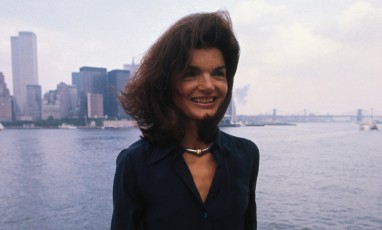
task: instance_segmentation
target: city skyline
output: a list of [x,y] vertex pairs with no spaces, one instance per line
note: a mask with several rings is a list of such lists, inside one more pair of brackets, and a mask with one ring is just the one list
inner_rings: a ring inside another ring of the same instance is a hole
[[[375,0],[343,0],[334,2],[300,1],[292,0],[287,3],[278,0],[266,1],[257,0],[247,1],[195,1],[191,3],[180,3],[168,0],[153,5],[148,1],[130,1],[128,4],[122,1],[105,2],[97,1],[69,1],[62,3],[55,9],[51,9],[46,1],[42,0],[37,2],[21,1],[9,1],[4,7],[4,14],[0,16],[0,22],[3,28],[0,32],[0,70],[4,75],[9,88],[13,89],[10,62],[10,37],[15,35],[18,31],[33,31],[38,37],[38,50],[39,76],[43,94],[61,82],[70,83],[71,73],[83,66],[105,67],[109,70],[120,69],[134,59],[137,64],[142,55],[166,28],[179,18],[189,13],[222,9],[226,9],[230,12],[235,32],[241,45],[241,57],[235,81],[234,96],[238,114],[257,114],[266,113],[275,108],[290,114],[307,110],[318,114],[333,113],[347,113],[354,112],[359,108],[378,114],[382,113],[382,104],[378,101],[382,96],[381,86],[382,60],[382,3]],[[83,8],[93,9],[84,13]]]

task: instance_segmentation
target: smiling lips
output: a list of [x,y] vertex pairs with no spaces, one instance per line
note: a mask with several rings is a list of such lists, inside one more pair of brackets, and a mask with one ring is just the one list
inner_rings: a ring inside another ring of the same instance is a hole
[[200,97],[196,98],[192,98],[191,100],[196,103],[206,104],[214,102],[216,99],[216,97]]

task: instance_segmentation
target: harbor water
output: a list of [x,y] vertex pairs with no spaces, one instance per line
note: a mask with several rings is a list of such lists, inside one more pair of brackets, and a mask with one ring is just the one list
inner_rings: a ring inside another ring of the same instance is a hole
[[[258,229],[382,229],[382,131],[359,131],[356,123],[318,123],[316,124],[298,124],[294,126],[235,127],[223,128],[225,132],[250,139],[258,145],[261,155],[259,176],[257,186]],[[140,137],[139,129],[106,130],[96,129],[32,129],[18,130],[6,129],[0,132],[0,229],[109,229],[112,210],[112,186],[115,167],[115,160],[119,152]]]

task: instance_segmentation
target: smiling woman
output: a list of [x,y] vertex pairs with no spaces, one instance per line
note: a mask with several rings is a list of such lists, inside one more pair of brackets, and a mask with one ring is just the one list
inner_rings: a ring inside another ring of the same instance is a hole
[[239,57],[239,46],[232,29],[228,12],[220,12],[192,14],[181,19],[168,29],[148,51],[142,60],[140,67],[131,81],[127,83],[124,91],[120,97],[121,103],[127,113],[136,120],[142,133],[142,138],[120,153],[118,157],[113,190],[114,209],[111,229],[217,229],[221,230],[244,229],[256,229],[257,225],[255,192],[259,163],[259,151],[256,145],[247,139],[232,136],[218,130],[218,124],[224,115],[231,100],[233,83]]
[[220,50],[215,48],[209,49],[195,49],[190,51],[190,62],[185,74],[182,78],[178,79],[176,83],[176,92],[174,100],[176,105],[189,120],[202,120],[214,116],[225,99],[228,91],[224,58]]

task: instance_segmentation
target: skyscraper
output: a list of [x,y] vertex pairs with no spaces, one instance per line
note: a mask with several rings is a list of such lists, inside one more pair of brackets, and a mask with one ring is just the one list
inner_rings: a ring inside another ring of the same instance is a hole
[[38,85],[37,55],[37,51],[36,36],[33,32],[19,32],[18,36],[12,36],[11,39],[12,68],[13,80],[13,91],[16,102],[17,109],[21,114],[17,115],[24,115],[27,111],[27,85]]
[[26,92],[27,96],[26,105],[27,105],[25,109],[24,120],[40,120],[41,118],[42,103],[42,99],[41,86],[39,85],[27,85],[26,88]]
[[113,70],[109,72],[108,71],[107,82],[107,86],[105,96],[105,100],[104,102],[105,106],[104,111],[107,116],[108,114],[108,118],[112,118],[112,119],[116,118],[120,119],[124,118],[128,118],[128,116],[124,111],[119,102],[117,97],[121,94],[119,93],[124,90],[124,87],[127,81],[129,80],[130,76],[130,71],[128,70]]
[[140,65],[136,64],[135,63],[134,59],[133,57],[132,62],[131,64],[125,64],[123,65],[123,69],[126,70],[130,71],[130,75],[133,76],[134,76],[137,70],[139,69]]
[[[78,78],[78,83],[79,101],[80,105],[79,112],[80,117],[82,118],[88,115],[88,95],[92,95],[95,94],[100,95],[103,97],[105,93],[107,80],[107,68],[89,67],[81,67]],[[102,97],[102,103],[104,100]],[[99,98],[97,97],[98,102]],[[103,107],[102,112],[103,114]]]
[[87,117],[90,118],[103,118],[104,116],[104,109],[103,111],[104,106],[104,102],[103,97],[105,95],[99,94],[94,94],[88,93],[87,96]]
[[12,98],[10,95],[9,91],[5,82],[5,80],[4,76],[2,72],[0,72],[0,121],[11,121],[13,120],[12,105]]

